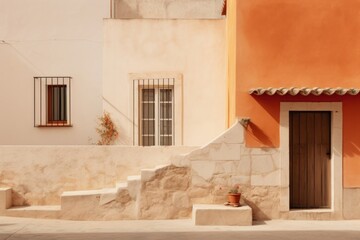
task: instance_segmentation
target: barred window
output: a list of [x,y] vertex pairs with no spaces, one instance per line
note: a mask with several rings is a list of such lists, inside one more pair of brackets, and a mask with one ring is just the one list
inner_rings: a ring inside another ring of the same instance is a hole
[[134,145],[147,146],[159,146],[182,145],[182,75],[178,73],[146,73],[138,74],[134,73],[130,75],[133,85],[133,91],[132,95],[133,101],[132,113],[133,125],[133,141]]
[[34,77],[34,126],[41,127],[50,127],[67,126],[71,126],[71,99],[70,95],[71,91],[71,77]]
[[153,88],[141,88],[141,92],[140,121],[140,133],[141,137],[140,142],[141,145],[146,146],[160,145],[162,146],[173,145],[173,100],[173,89],[168,86],[158,86]]

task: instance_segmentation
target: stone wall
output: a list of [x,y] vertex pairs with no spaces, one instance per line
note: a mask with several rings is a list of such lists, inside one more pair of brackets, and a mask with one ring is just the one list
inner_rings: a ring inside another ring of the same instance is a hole
[[[281,171],[279,149],[247,149],[244,144],[244,128],[240,123],[236,123],[223,134],[202,148],[178,147],[122,147],[118,146],[106,147],[93,146],[75,147],[21,147],[7,146],[0,147],[0,187],[13,187],[13,205],[35,204],[57,204],[61,192],[65,190],[79,190],[103,188],[111,188],[93,192],[89,191],[66,192],[62,196],[60,218],[83,220],[148,219],[166,219],[189,218],[193,204],[222,204],[227,201],[226,196],[230,187],[239,186],[242,196],[241,203],[249,205],[252,209],[254,220],[262,220],[282,218],[291,219],[358,219],[360,214],[358,210],[359,189],[343,189],[343,211],[337,212],[332,209],[301,211],[287,211],[280,208],[280,183]],[[127,184],[113,188],[116,181],[125,180],[126,175],[141,174],[127,179]],[[153,165],[164,165],[152,169]],[[340,217],[334,218],[334,212]]]
[[156,172],[155,176],[142,184],[140,206],[140,219],[167,219],[190,218],[192,206],[188,193],[191,179],[190,174],[190,168],[181,168],[170,166],[169,167],[163,168]]
[[212,203],[221,204],[227,201],[226,196],[229,189],[235,185],[239,185],[242,193],[242,201],[252,207],[254,219],[261,220],[279,218],[280,186],[280,155],[278,149],[270,148],[246,148],[244,141],[244,130],[242,124],[238,123],[209,144],[184,156],[180,156],[172,161],[175,166],[184,167],[189,167],[191,170],[191,183],[189,187],[188,193],[192,203]]
[[0,146],[0,187],[11,187],[13,190],[13,205],[55,205],[60,203],[60,194],[64,191],[97,189],[114,187],[117,182],[124,181],[130,175],[138,175],[141,168],[151,168],[158,165],[168,164],[172,156],[187,153],[194,149],[193,147],[150,147],[106,146]]

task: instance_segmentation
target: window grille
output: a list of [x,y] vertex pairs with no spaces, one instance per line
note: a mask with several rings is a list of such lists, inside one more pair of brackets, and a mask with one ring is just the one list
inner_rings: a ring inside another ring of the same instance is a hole
[[71,126],[71,77],[34,77],[34,127],[58,127]]
[[[174,88],[175,78],[162,78],[160,79],[138,79],[133,82],[134,99],[133,100],[133,108],[138,110],[137,117],[138,115],[138,130],[133,132],[133,138],[138,137],[138,144],[144,146],[153,146],[157,145],[164,146],[175,145],[175,105]],[[134,120],[136,111],[135,110],[133,118]],[[139,106],[135,106],[137,102]],[[134,135],[138,132],[138,136]]]

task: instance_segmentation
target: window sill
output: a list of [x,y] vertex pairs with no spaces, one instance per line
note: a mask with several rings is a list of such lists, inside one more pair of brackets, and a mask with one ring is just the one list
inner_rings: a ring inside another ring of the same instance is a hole
[[39,128],[48,127],[73,127],[73,125],[69,124],[48,124],[44,125],[38,125],[34,127],[41,127]]

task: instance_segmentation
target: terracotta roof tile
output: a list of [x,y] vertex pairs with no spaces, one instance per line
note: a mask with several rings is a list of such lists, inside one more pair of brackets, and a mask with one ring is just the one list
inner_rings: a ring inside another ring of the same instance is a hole
[[311,94],[316,96],[323,95],[332,95],[336,94],[341,96],[347,94],[351,95],[355,95],[359,94],[360,90],[360,89],[356,88],[319,88],[316,87],[312,88],[303,87],[299,88],[300,87],[280,88],[273,88],[269,87],[271,88],[254,88],[249,90],[249,94],[254,95],[261,95],[265,94],[270,95],[290,95],[294,96],[299,94],[302,95],[306,96]]

